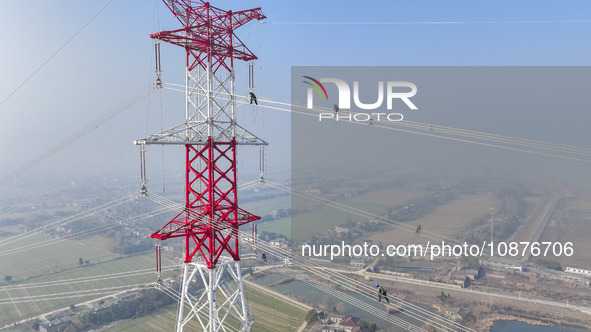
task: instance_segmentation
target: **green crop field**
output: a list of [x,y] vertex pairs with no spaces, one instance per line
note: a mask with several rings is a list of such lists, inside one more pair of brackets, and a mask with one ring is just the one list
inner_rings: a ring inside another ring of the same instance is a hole
[[[306,311],[299,307],[254,288],[246,287],[247,300],[252,313],[255,318],[255,323],[252,327],[252,332],[294,332],[303,323]],[[104,330],[106,332],[140,332],[149,331],[154,332],[163,331],[169,331],[175,326],[177,305],[172,305],[149,316],[127,321],[116,326],[110,327]],[[199,330],[197,322],[193,321],[190,326],[196,331]]]
[[[22,303],[0,304],[0,325],[5,323],[40,314],[104,296],[108,294],[117,292],[129,287],[118,288],[114,287],[133,285],[155,281],[156,275],[154,271],[154,260],[151,253],[137,256],[132,256],[76,268],[71,270],[34,278],[22,283],[13,282],[0,288],[0,299],[4,302],[13,300],[16,302],[27,301]],[[116,275],[109,278],[98,280],[104,275],[134,271],[143,270],[134,275]],[[85,294],[69,294],[55,295],[48,299],[39,296],[72,292],[75,291],[89,291]],[[170,262],[163,257],[163,266],[171,266]],[[165,278],[170,276],[173,272],[167,272],[162,276]],[[53,281],[60,281],[56,284],[46,284]],[[91,279],[80,280],[91,276]]]
[[[13,276],[14,280],[35,276],[45,272],[54,272],[66,269],[76,268],[79,264],[79,258],[95,262],[116,257],[117,255],[108,250],[108,239],[98,236],[72,240],[56,238],[55,239],[41,234],[25,234],[20,237],[21,239],[5,245],[0,244],[0,266],[2,266],[2,277],[8,275]],[[10,238],[4,240],[10,240]]]
[[155,331],[170,331],[174,329],[176,321],[176,315],[177,305],[171,305],[154,313],[151,315],[144,317],[127,321],[116,326],[110,327],[103,330],[106,332],[132,332]]
[[309,240],[312,236],[317,234],[322,231],[333,228],[338,225],[345,224],[350,217],[353,221],[361,219],[358,217],[350,214],[346,212],[329,207],[324,207],[316,210],[292,216],[292,238],[297,241]]
[[283,218],[269,222],[258,224],[258,231],[272,232],[284,235],[289,238],[291,238],[291,233],[292,229],[291,222],[291,217]]
[[304,309],[289,303],[284,300],[280,299],[256,289],[247,287],[247,299],[255,318],[255,323],[252,329],[253,332],[264,332],[268,331],[285,332],[289,332],[296,331],[299,326],[303,323],[306,313]]

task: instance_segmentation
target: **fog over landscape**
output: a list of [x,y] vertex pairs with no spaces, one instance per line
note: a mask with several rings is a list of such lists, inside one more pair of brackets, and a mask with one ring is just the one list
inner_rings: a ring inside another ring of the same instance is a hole
[[[297,2],[219,0],[211,4],[228,11],[260,7],[267,19],[247,23],[235,33],[255,55],[250,88],[248,62],[236,60],[236,122],[270,144],[261,158],[258,146],[237,146],[238,206],[262,219],[240,227],[240,255],[248,309],[254,320],[252,331],[330,331],[353,325],[360,331],[495,331],[591,328],[591,243],[587,240],[591,232],[591,130],[591,56],[591,4],[584,1],[517,3],[507,1],[461,2]],[[4,33],[0,55],[0,294],[0,331],[171,331],[176,323],[185,244],[177,238],[160,241],[149,237],[185,209],[185,149],[181,146],[146,146],[147,182],[142,190],[139,147],[134,142],[184,122],[185,50],[163,42],[161,46],[163,89],[156,85],[153,32],[180,28],[164,1],[110,0],[95,2],[37,1],[0,3],[0,24]],[[385,255],[388,245],[437,245],[443,242],[482,248],[476,256]],[[417,89],[410,99],[417,109],[396,98],[371,110],[358,107],[357,97],[365,104],[376,102],[378,82],[411,82]],[[374,245],[379,255],[304,254],[306,246],[340,246]],[[350,86],[352,107],[342,107],[338,86],[328,80],[340,79]],[[372,113],[402,113],[402,122],[379,120]],[[388,303],[376,295],[378,283],[388,291]],[[356,120],[355,113],[367,113],[371,120]],[[249,101],[250,90],[258,96],[258,105]],[[190,289],[198,294],[204,287],[198,282]],[[186,329],[203,328],[193,320]],[[230,329],[239,327],[231,318]]]

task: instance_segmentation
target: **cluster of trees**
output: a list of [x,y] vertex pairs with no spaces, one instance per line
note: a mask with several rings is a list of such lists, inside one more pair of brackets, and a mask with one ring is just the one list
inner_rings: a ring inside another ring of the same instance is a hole
[[536,264],[547,268],[556,270],[561,271],[563,270],[560,263],[556,261],[540,258],[536,260]]
[[133,234],[118,234],[118,236],[114,237],[114,247],[112,250],[115,252],[127,255],[132,254],[153,250],[154,246],[153,240],[148,237],[140,237]]
[[144,316],[162,307],[172,304],[174,300],[168,296],[164,296],[157,290],[147,290],[142,292],[141,296],[136,299],[128,301],[122,301],[114,304],[108,308],[98,312],[84,314],[75,325],[77,331],[84,331],[105,325],[117,320],[137,318]]
[[365,222],[359,223],[359,229],[365,232],[374,232],[381,231],[385,229],[385,225],[382,223],[374,222],[370,222],[369,221]]
[[292,212],[293,211],[289,208],[285,209],[279,209],[274,215],[272,214],[266,214],[261,217],[260,222],[267,222],[272,221],[291,216]]
[[502,191],[497,195],[498,199],[502,201],[502,205],[494,221],[494,236],[495,240],[500,241],[508,239],[511,237],[520,225],[520,221],[526,214],[527,204],[523,198],[528,195],[527,191],[519,185],[516,185]]
[[150,250],[153,250],[154,246],[153,240],[149,238],[145,238],[143,239],[138,239],[124,243],[120,244],[119,246],[115,248],[115,251],[124,254],[131,254],[143,252]]
[[[319,321],[320,317],[325,315],[324,311],[319,313],[314,309],[310,309],[307,313],[305,319],[307,323],[307,327],[310,327],[314,324]],[[368,322],[363,320],[359,320],[356,325],[360,327],[364,327],[369,328],[370,332],[375,332],[378,328],[376,324],[372,322]],[[342,306],[342,303],[338,303],[341,304]]]
[[25,218],[21,217],[19,218],[4,218],[0,219],[0,224],[7,226],[16,225],[24,224]]
[[[70,322],[59,327],[59,332],[76,332],[93,330],[102,326],[118,320],[137,318],[147,315],[165,306],[172,304],[175,301],[169,297],[163,295],[157,290],[147,290],[142,292],[141,296],[136,299],[128,301],[122,301],[114,304],[108,308],[100,311],[83,314],[80,319]],[[31,327],[33,330],[38,331],[40,327],[38,322],[34,322]],[[73,312],[76,309],[73,305],[69,307]],[[102,300],[100,304],[105,303]]]
[[440,295],[437,296],[438,299],[441,300],[442,304],[446,304],[446,301],[448,304],[451,300],[451,294],[445,294],[443,290]]
[[319,320],[319,316],[317,311],[314,309],[310,309],[307,313],[305,319],[307,323],[307,327],[309,327],[311,326]]
[[369,329],[371,331],[369,332],[374,332],[377,330],[377,326],[375,323],[371,322],[367,322],[363,320],[359,320],[357,324],[357,326],[361,327],[365,327]]
[[494,232],[494,236],[500,241],[509,239],[517,229],[520,224],[519,218],[515,215],[510,216],[506,216],[506,218],[498,219],[494,220],[497,221],[498,227],[497,226],[498,231]]
[[289,241],[289,240],[285,235],[272,232],[260,231],[259,230],[259,235],[261,239],[266,239],[264,240],[270,241],[282,239]]

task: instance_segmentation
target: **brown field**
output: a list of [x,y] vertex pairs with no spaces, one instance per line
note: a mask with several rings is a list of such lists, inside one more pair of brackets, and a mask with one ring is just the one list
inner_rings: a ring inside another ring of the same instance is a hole
[[566,200],[564,205],[564,209],[560,211],[564,215],[564,219],[560,223],[547,227],[542,235],[540,241],[547,241],[564,243],[569,242],[573,243],[574,254],[569,257],[564,255],[557,257],[551,255],[549,258],[560,262],[563,268],[567,266],[591,269],[591,256],[587,253],[591,252],[591,241],[589,241],[589,234],[591,234],[591,205],[588,204],[591,198],[588,194],[586,195],[579,195],[575,198]]
[[351,186],[340,186],[342,187],[333,188],[332,190],[332,194],[337,195],[342,195],[350,193],[358,189],[357,187]]
[[591,202],[591,193],[573,190],[575,192],[576,196],[577,197],[566,200],[565,205],[565,209],[572,210],[584,210],[591,211],[591,204],[588,202]]
[[[494,207],[498,206],[497,200],[491,195],[461,195],[459,199],[452,201],[447,204],[440,206],[434,211],[415,221],[408,222],[409,227],[397,227],[387,231],[374,233],[369,235],[365,238],[373,240],[374,243],[381,242],[385,244],[396,243],[407,243],[426,242],[427,240],[434,240],[453,239],[460,233],[465,231],[473,224],[483,217],[490,213],[490,207]],[[414,228],[420,223],[424,234],[417,238],[414,233]]]

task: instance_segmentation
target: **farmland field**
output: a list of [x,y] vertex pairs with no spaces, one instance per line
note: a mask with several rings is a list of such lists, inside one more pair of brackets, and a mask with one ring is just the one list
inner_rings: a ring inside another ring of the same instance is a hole
[[[44,313],[50,311],[66,307],[72,304],[76,304],[129,288],[133,285],[153,282],[156,276],[153,270],[154,265],[152,253],[143,255],[127,257],[105,262],[77,268],[71,270],[31,279],[24,283],[14,283],[0,287],[0,299],[5,302],[9,301],[9,304],[0,304],[0,324]],[[57,294],[77,291],[88,291],[83,294],[72,294],[54,295],[49,299],[34,297],[50,294]],[[106,279],[98,279],[105,275],[124,272],[137,271],[135,275],[119,275]],[[170,262],[163,256],[163,267],[170,266]],[[164,277],[168,277],[172,272],[165,272]],[[19,302],[23,303],[12,303],[12,301]]]
[[[324,207],[316,210],[292,216],[292,236],[294,240],[299,241],[310,239],[313,236],[324,230],[330,229],[338,225],[345,224],[350,216],[348,213],[329,207]],[[355,221],[357,217],[351,216]]]
[[[292,217],[292,221],[298,223],[292,225],[297,234],[292,234],[296,241],[306,240],[322,231],[333,228],[338,225],[344,224],[349,220],[357,222],[365,219],[354,214],[342,211],[332,207],[323,205],[320,208]],[[402,205],[413,199],[428,195],[429,191],[421,191],[413,190],[409,191],[401,190],[381,190],[345,199],[336,202],[374,214],[383,214],[389,208],[396,206]],[[303,202],[307,199],[301,199]]]
[[567,266],[588,269],[591,265],[591,256],[588,254],[591,249],[591,243],[588,235],[591,231],[591,209],[589,206],[589,199],[591,199],[590,195],[579,195],[575,198],[566,200],[565,206],[562,210],[557,209],[553,214],[562,214],[564,218],[560,223],[546,227],[541,237],[540,241],[558,242],[563,244],[567,242],[572,242],[574,252],[570,257],[563,255],[556,257],[550,253],[548,259],[559,261],[564,269]]
[[427,231],[435,235],[442,240],[445,239],[453,239],[456,235],[470,227],[473,224],[490,213],[490,207],[494,207],[498,205],[497,200],[491,195],[462,195],[457,199],[438,207],[432,212],[415,221],[409,222],[412,227],[403,229],[398,227],[388,231],[371,234],[366,237],[376,242],[381,242],[385,244],[400,243],[407,243],[416,242],[417,238],[414,234],[414,227],[420,224],[423,231]]
[[[255,318],[255,323],[252,327],[252,332],[293,332],[301,325],[304,320],[306,312],[302,309],[254,288],[246,286],[247,301]],[[176,316],[176,305],[172,305],[152,315],[128,321],[116,326],[105,329],[104,331],[111,332],[118,332],[169,331],[175,326]],[[189,325],[195,327],[194,330],[199,330],[198,325],[194,322]]]
[[3,270],[3,275],[12,275],[14,280],[33,276],[45,272],[53,272],[77,267],[79,263],[79,257],[94,263],[100,260],[110,259],[118,256],[108,250],[109,245],[109,241],[106,237],[96,236],[71,240],[58,238],[54,239],[50,237],[38,233],[36,234],[26,234],[21,237],[22,239],[6,245],[0,245],[0,264]]
[[406,203],[411,200],[428,195],[432,192],[428,191],[402,190],[379,190],[351,198],[349,201],[353,202],[357,202],[365,204],[375,204],[381,206],[385,206],[389,207],[393,206],[402,205]]
[[287,217],[269,222],[261,223],[258,226],[258,231],[272,232],[284,235],[289,238],[291,238],[292,226],[291,221],[291,217]]

